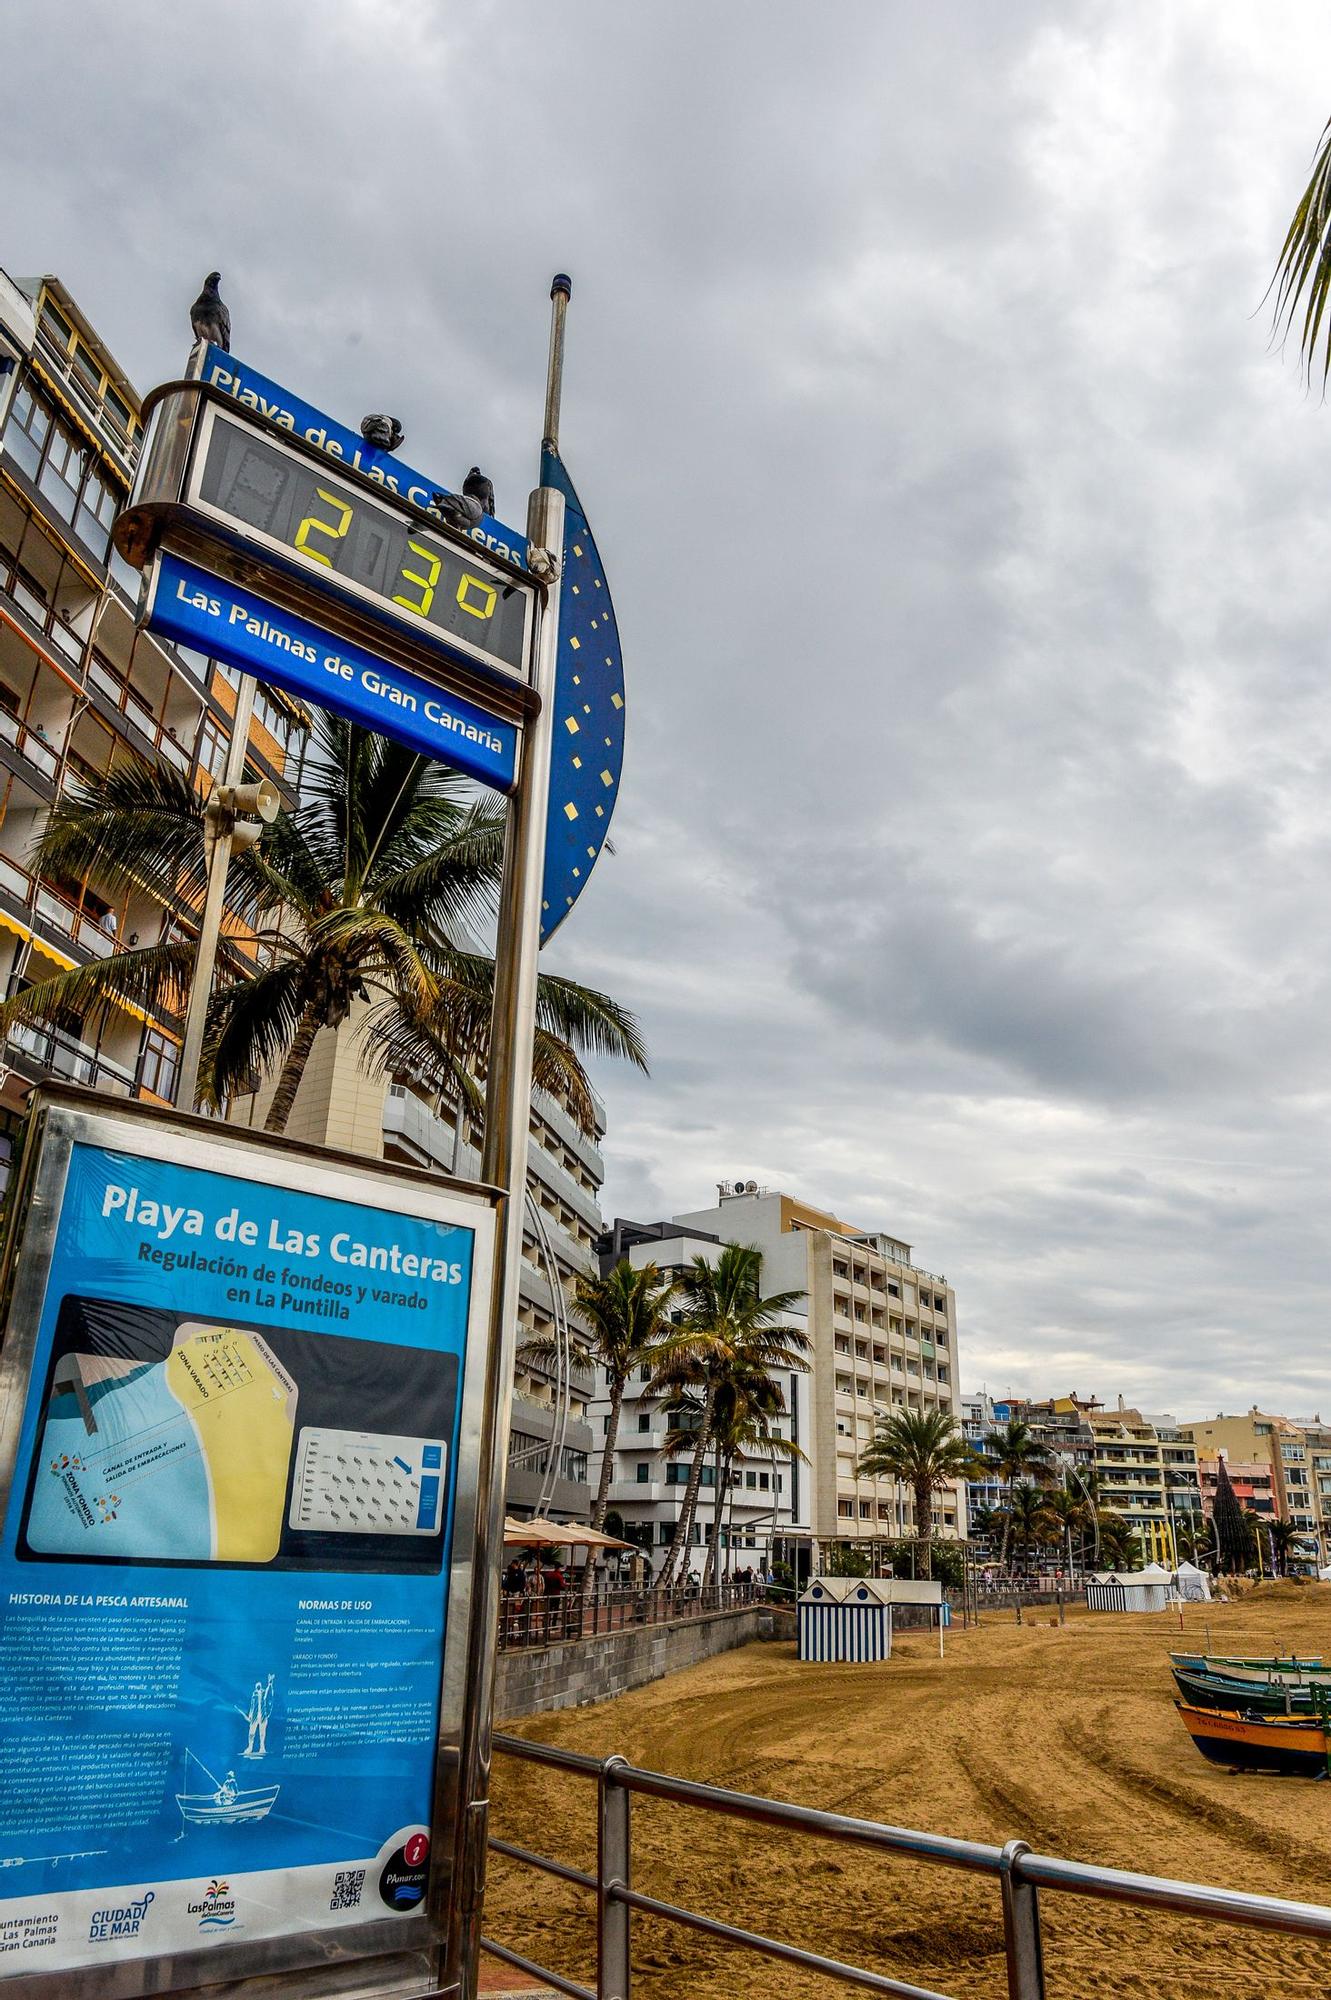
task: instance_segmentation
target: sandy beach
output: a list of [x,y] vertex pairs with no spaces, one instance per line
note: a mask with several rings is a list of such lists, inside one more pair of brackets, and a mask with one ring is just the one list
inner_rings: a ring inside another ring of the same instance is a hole
[[[1201,1759],[1174,1712],[1168,1650],[1211,1645],[1217,1652],[1331,1654],[1331,1587],[1280,1585],[1233,1603],[1152,1616],[1074,1614],[1061,1629],[1045,1613],[1018,1629],[1009,1613],[987,1613],[979,1630],[949,1634],[945,1660],[923,1634],[899,1639],[893,1661],[876,1666],[800,1666],[789,1643],[756,1644],[597,1707],[518,1723],[517,1732],[599,1756],[617,1752],[646,1767],[866,1817],[996,1843],[1019,1835],[1041,1852],[1312,1901],[1331,1902],[1331,1783],[1226,1773]],[[810,1839],[791,1841],[711,1815],[635,1800],[633,1869],[637,1888],[966,2000],[1000,2000],[1006,1989],[996,1884],[947,1869],[875,1857]],[[1261,2000],[1331,1991],[1331,1946],[1046,1894],[1042,1907],[1050,2000],[1126,1995],[1156,2000]],[[650,1919],[634,1918],[637,2000],[695,2000],[758,1991],[781,1996],[834,1991],[831,1984]],[[571,1977],[592,1981],[595,1913],[586,1893],[493,1859],[485,1929]],[[595,1865],[593,1789],[588,1783],[498,1759],[492,1832],[588,1868]]]

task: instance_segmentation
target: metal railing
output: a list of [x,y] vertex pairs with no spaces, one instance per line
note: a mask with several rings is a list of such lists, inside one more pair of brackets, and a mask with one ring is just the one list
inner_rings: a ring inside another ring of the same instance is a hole
[[600,1636],[641,1626],[677,1622],[713,1613],[742,1609],[763,1601],[767,1594],[762,1584],[730,1582],[704,1587],[697,1584],[639,1589],[603,1589],[580,1594],[575,1573],[573,1581],[557,1592],[503,1592],[498,1642],[500,1652],[540,1647],[566,1640]]
[[634,1767],[618,1756],[603,1761],[523,1738],[495,1736],[494,1753],[587,1778],[597,1786],[597,1862],[595,1874],[492,1836],[491,1852],[587,1890],[596,1898],[596,1986],[590,1988],[531,1960],[500,1941],[485,1937],[486,1951],[576,2000],[630,2000],[633,1914],[647,1915],[869,1991],[908,2000],[950,2000],[947,1995],[755,1932],[632,1888],[631,1809],[634,1796],[644,1796],[795,1834],[806,1835],[983,1875],[998,1883],[1009,2000],[1047,2000],[1039,1896],[1042,1890],[1331,1941],[1331,1908],[1038,1855],[1021,1839],[1009,1840],[1003,1848],[762,1798]]

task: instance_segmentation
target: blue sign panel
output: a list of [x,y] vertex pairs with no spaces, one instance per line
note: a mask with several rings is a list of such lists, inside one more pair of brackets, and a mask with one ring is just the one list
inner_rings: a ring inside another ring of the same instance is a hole
[[161,555],[147,621],[150,628],[380,733],[393,738],[496,789],[511,790],[515,780],[518,731],[512,723],[490,716],[478,706],[346,641],[333,642],[318,626],[169,552]]
[[622,771],[625,716],[623,667],[615,615],[596,545],[573,485],[558,454],[545,450],[542,462],[543,483],[561,490],[566,500],[549,803],[542,895],[542,943],[547,940],[567,916],[586,884],[607,837]]
[[0,1939],[9,1976],[205,1949],[232,1940],[309,1934],[421,1909],[426,1892],[462,1382],[478,1244],[473,1224],[399,1211],[397,1189],[379,1206],[79,1141],[73,1145],[40,1318],[0,1551]]
[[[441,518],[432,504],[435,492],[452,490],[439,480],[430,481],[392,454],[370,445],[357,433],[267,379],[234,356],[210,344],[204,355],[202,379],[242,407],[253,410],[278,427],[317,447],[332,460],[366,474],[385,490]],[[485,515],[469,539],[517,566],[527,567],[527,536]]]

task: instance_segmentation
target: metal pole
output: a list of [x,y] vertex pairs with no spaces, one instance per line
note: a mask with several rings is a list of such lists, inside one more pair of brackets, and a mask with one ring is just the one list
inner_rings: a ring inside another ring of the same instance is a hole
[[628,1766],[625,1757],[614,1755],[604,1762],[598,1778],[597,1943],[597,2000],[629,2000],[631,1983],[630,1910],[626,1904],[610,1896],[609,1889],[631,1887],[631,1792],[615,1780],[616,1766]]
[[1020,1857],[1031,1851],[1028,1843],[1014,1838],[1003,1847],[1001,1859],[1001,1889],[1009,2000],[1046,2000],[1037,1892],[1033,1886],[1022,1881],[1016,1867]]
[[[209,855],[207,888],[187,1009],[175,1098],[176,1107],[193,1112],[198,1098],[198,1080],[208,1005],[211,995],[227,875],[232,849],[231,820],[225,817],[219,822]],[[255,678],[241,673],[238,678],[230,741],[222,782],[227,788],[242,784],[255,694]]]
[[571,280],[564,274],[556,274],[551,289],[552,310],[543,437],[543,449],[558,453],[560,412],[564,351],[564,332],[567,307],[571,294]]
[[[465,1700],[458,1750],[458,1823],[443,1982],[471,2000],[477,1989],[486,1862],[495,1666],[494,1640],[503,1552],[503,1503],[521,1275],[545,841],[552,737],[560,590],[556,575],[539,606],[535,648],[535,688],[541,706],[524,731],[517,789],[509,804],[496,947],[481,1179],[504,1190],[499,1207],[483,1408]],[[563,553],[564,498],[558,490],[540,486],[531,496],[527,531],[534,546]],[[551,342],[551,369],[562,352],[562,319],[568,291],[562,294],[555,292],[560,338]],[[558,378],[547,387],[546,417],[558,425]]]

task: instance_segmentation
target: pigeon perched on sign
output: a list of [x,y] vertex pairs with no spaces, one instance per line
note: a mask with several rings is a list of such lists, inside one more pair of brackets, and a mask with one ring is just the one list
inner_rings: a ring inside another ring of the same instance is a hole
[[463,483],[462,491],[464,495],[477,501],[486,515],[494,516],[496,507],[494,487],[490,479],[480,471],[479,467],[473,465]]
[[432,494],[432,504],[447,523],[464,534],[469,534],[480,525],[484,511],[479,500],[465,493],[460,495],[439,491]]
[[231,319],[228,309],[219,296],[220,273],[214,271],[207,276],[202,291],[191,307],[191,325],[196,339],[212,343],[225,351],[230,351]]
[[360,433],[366,442],[377,448],[395,453],[403,443],[405,435],[404,428],[398,419],[389,415],[372,413],[363,418],[360,427]]

